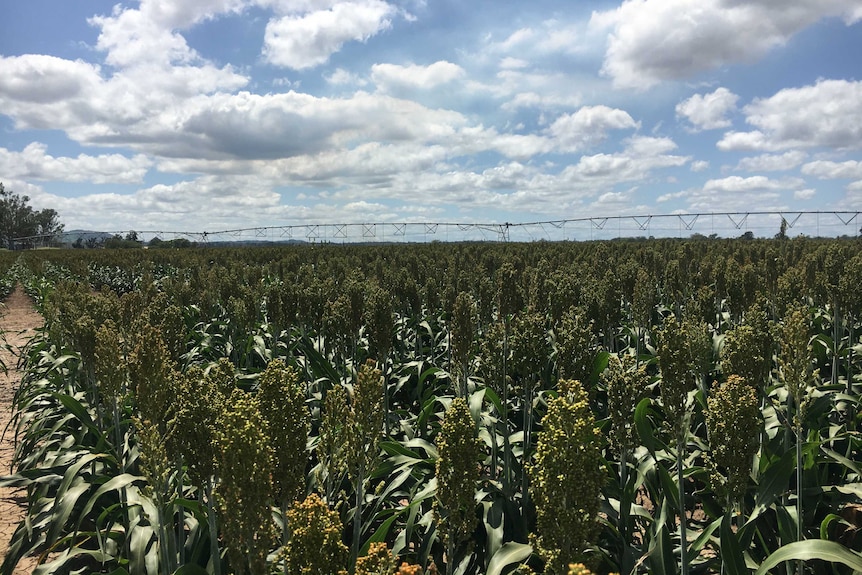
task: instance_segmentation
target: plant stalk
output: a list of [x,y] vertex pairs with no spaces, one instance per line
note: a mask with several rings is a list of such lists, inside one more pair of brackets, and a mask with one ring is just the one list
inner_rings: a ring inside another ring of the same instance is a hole
[[215,507],[213,494],[216,479],[214,476],[209,478],[206,485],[207,506],[208,510],[208,522],[210,541],[211,560],[213,565],[213,575],[221,575],[221,563],[220,554],[218,546],[218,536],[215,513]]
[[684,478],[683,460],[685,445],[685,435],[683,431],[678,439],[677,454],[677,470],[678,484],[679,504],[680,538],[681,575],[689,575],[689,570],[687,541],[686,512]]

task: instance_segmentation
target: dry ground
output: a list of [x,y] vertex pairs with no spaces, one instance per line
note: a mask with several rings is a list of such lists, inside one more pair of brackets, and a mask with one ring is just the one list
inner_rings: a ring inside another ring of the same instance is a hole
[[[5,374],[0,371],[0,452],[0,475],[10,474],[14,448],[14,428],[5,429],[13,416],[12,407],[13,396],[19,384],[22,373],[16,368],[21,350],[33,334],[34,330],[42,324],[42,318],[35,310],[32,302],[19,286],[0,308],[0,330],[5,336],[5,341],[11,348],[11,352],[3,345],[0,349],[0,358],[9,370]],[[0,487],[0,558],[5,557],[9,542],[26,509],[26,503],[20,490]],[[31,574],[36,565],[36,560],[28,558],[20,562],[13,573],[17,575]]]

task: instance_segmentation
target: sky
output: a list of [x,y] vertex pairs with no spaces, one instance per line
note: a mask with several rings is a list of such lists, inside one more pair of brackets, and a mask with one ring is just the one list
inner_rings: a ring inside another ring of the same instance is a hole
[[432,0],[143,0],[139,2],[30,0],[0,6],[0,180],[7,190],[28,195],[34,208],[56,208],[67,229],[207,231],[244,227],[371,222],[523,222],[626,215],[766,211],[862,210],[862,3],[858,0],[533,0],[529,2]]

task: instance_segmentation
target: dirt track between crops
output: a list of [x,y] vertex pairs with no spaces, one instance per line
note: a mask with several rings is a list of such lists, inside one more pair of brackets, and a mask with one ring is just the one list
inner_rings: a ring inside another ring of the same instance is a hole
[[[14,454],[14,428],[6,428],[13,415],[12,406],[13,396],[20,382],[22,373],[17,369],[18,361],[21,351],[35,331],[42,323],[42,318],[35,310],[32,302],[19,286],[5,301],[0,310],[0,330],[5,337],[0,348],[0,357],[8,370],[5,374],[0,371],[0,452],[0,475],[5,475],[11,472],[12,459]],[[10,540],[26,509],[23,491],[7,488],[0,488],[0,559],[4,558]],[[36,565],[36,559],[28,558],[19,563],[12,575],[31,574]],[[6,343],[11,347],[11,351],[6,348]]]

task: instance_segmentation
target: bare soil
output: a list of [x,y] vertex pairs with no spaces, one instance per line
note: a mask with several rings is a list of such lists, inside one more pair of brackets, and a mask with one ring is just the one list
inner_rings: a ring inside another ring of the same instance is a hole
[[[36,311],[30,298],[18,286],[0,307],[0,328],[5,340],[0,348],[0,358],[7,369],[6,373],[0,372],[0,439],[0,476],[13,472],[12,466],[15,444],[15,428],[6,426],[13,419],[13,396],[21,381],[22,372],[18,370],[18,362],[24,347],[38,327],[42,325],[43,319]],[[25,494],[22,490],[7,488],[0,488],[0,558],[5,557],[9,542],[18,525],[23,518],[26,510]],[[32,573],[37,564],[36,558],[25,558],[17,566],[12,575],[27,575]]]

